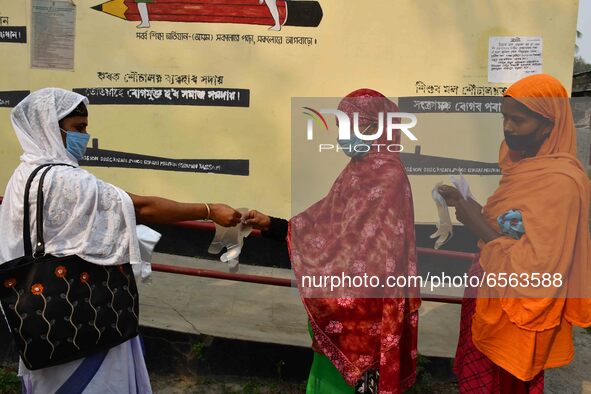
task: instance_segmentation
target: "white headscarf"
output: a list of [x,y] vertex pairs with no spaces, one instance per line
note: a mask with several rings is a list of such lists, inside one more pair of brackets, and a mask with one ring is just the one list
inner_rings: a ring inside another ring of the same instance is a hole
[[[133,204],[128,194],[116,187],[100,180],[85,170],[79,168],[76,159],[65,149],[60,133],[58,122],[82,102],[89,104],[86,97],[63,89],[47,88],[31,93],[11,111],[11,120],[18,139],[24,151],[20,164],[14,172],[7,186],[0,209],[0,264],[23,255],[24,249],[22,239],[24,187],[29,175],[38,165],[48,163],[68,163],[76,168],[61,166],[50,169],[44,182],[44,235],[46,253],[58,256],[76,255],[92,263],[103,265],[115,265],[129,262],[133,264],[141,263]],[[39,174],[31,186],[30,196],[31,214],[31,237],[34,245],[36,241],[36,227],[35,210]]]

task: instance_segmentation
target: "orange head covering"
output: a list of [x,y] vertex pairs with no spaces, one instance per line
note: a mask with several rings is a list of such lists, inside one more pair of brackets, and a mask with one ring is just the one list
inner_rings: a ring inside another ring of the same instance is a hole
[[540,279],[549,275],[551,280],[535,287],[507,286],[480,290],[472,326],[473,340],[476,347],[496,364],[523,380],[529,380],[542,369],[567,364],[572,356],[572,339],[569,324],[585,326],[591,325],[591,288],[588,283],[591,273],[589,229],[589,202],[591,195],[589,181],[583,168],[575,156],[576,150],[575,128],[567,93],[559,81],[549,75],[536,75],[522,79],[510,87],[505,93],[554,123],[550,134],[534,157],[522,158],[509,150],[505,142],[501,144],[499,160],[503,175],[498,188],[488,200],[482,213],[491,227],[498,229],[497,217],[512,209],[521,211],[525,233],[519,240],[506,236],[502,236],[481,246],[480,262],[485,272],[523,278],[522,273],[533,285],[535,274]]
[[[574,123],[568,95],[565,89],[557,79],[544,73],[527,77],[513,84],[506,92],[504,96],[513,98],[520,102],[533,111],[552,121],[554,126],[549,136],[539,150],[537,156],[560,153],[567,153],[576,157],[576,136]],[[502,142],[499,157],[499,163],[503,172],[513,166],[520,158],[508,149],[507,143]]]

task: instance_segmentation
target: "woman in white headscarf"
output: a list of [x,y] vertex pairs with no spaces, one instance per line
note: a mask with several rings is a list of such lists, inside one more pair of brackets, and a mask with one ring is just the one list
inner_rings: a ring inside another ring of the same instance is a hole
[[[102,181],[78,166],[78,160],[82,158],[88,139],[86,129],[88,122],[87,97],[62,89],[46,88],[30,94],[12,110],[11,121],[24,153],[7,186],[0,209],[0,264],[22,256],[24,249],[22,237],[24,187],[30,172],[43,163],[65,163],[75,167],[57,166],[48,171],[43,188],[45,197],[43,226],[46,253],[57,256],[76,255],[92,263],[102,265],[117,265],[130,262],[137,273],[141,262],[140,252],[136,231],[136,223],[172,223],[184,220],[209,219],[224,226],[232,226],[239,223],[241,216],[239,212],[224,204],[198,204],[182,203],[155,197],[146,197],[129,194],[115,186]],[[137,337],[111,349],[90,381],[77,391],[87,393],[151,393],[151,388],[139,341]],[[71,362],[30,372],[21,362],[19,373],[22,377],[24,393],[52,393],[60,390],[81,364],[82,359]],[[37,179],[31,186],[31,212],[35,211],[36,203],[35,198],[38,184]],[[35,220],[32,214],[31,227],[32,244],[35,245]]]

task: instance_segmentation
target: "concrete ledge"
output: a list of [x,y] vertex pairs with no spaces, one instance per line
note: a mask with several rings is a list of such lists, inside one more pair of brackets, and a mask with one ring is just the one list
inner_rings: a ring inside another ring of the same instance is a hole
[[[154,272],[150,284],[140,284],[140,318],[143,326],[195,334],[249,341],[306,347],[312,345],[307,330],[307,317],[296,289]],[[424,302],[420,312],[419,335],[419,352],[425,356],[454,357],[458,336],[460,309],[459,305]],[[179,266],[227,271],[227,265],[221,262],[164,254],[154,253],[153,262]],[[293,277],[292,270],[256,266],[241,265],[239,273],[288,278]],[[449,295],[461,293],[461,289],[452,291]]]

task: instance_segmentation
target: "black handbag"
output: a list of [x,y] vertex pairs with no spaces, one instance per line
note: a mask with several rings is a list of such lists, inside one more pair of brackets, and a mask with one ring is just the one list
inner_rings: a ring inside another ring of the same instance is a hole
[[[34,370],[64,363],[113,347],[135,337],[138,333],[139,300],[137,288],[131,265],[103,266],[90,263],[75,255],[57,257],[46,254],[43,236],[43,180],[52,166],[65,164],[45,164],[36,168],[27,180],[24,198],[23,240],[25,256],[0,264],[0,303],[22,360],[28,369]],[[36,226],[37,242],[33,253],[30,232],[29,190],[34,177],[43,168],[37,192]]]

